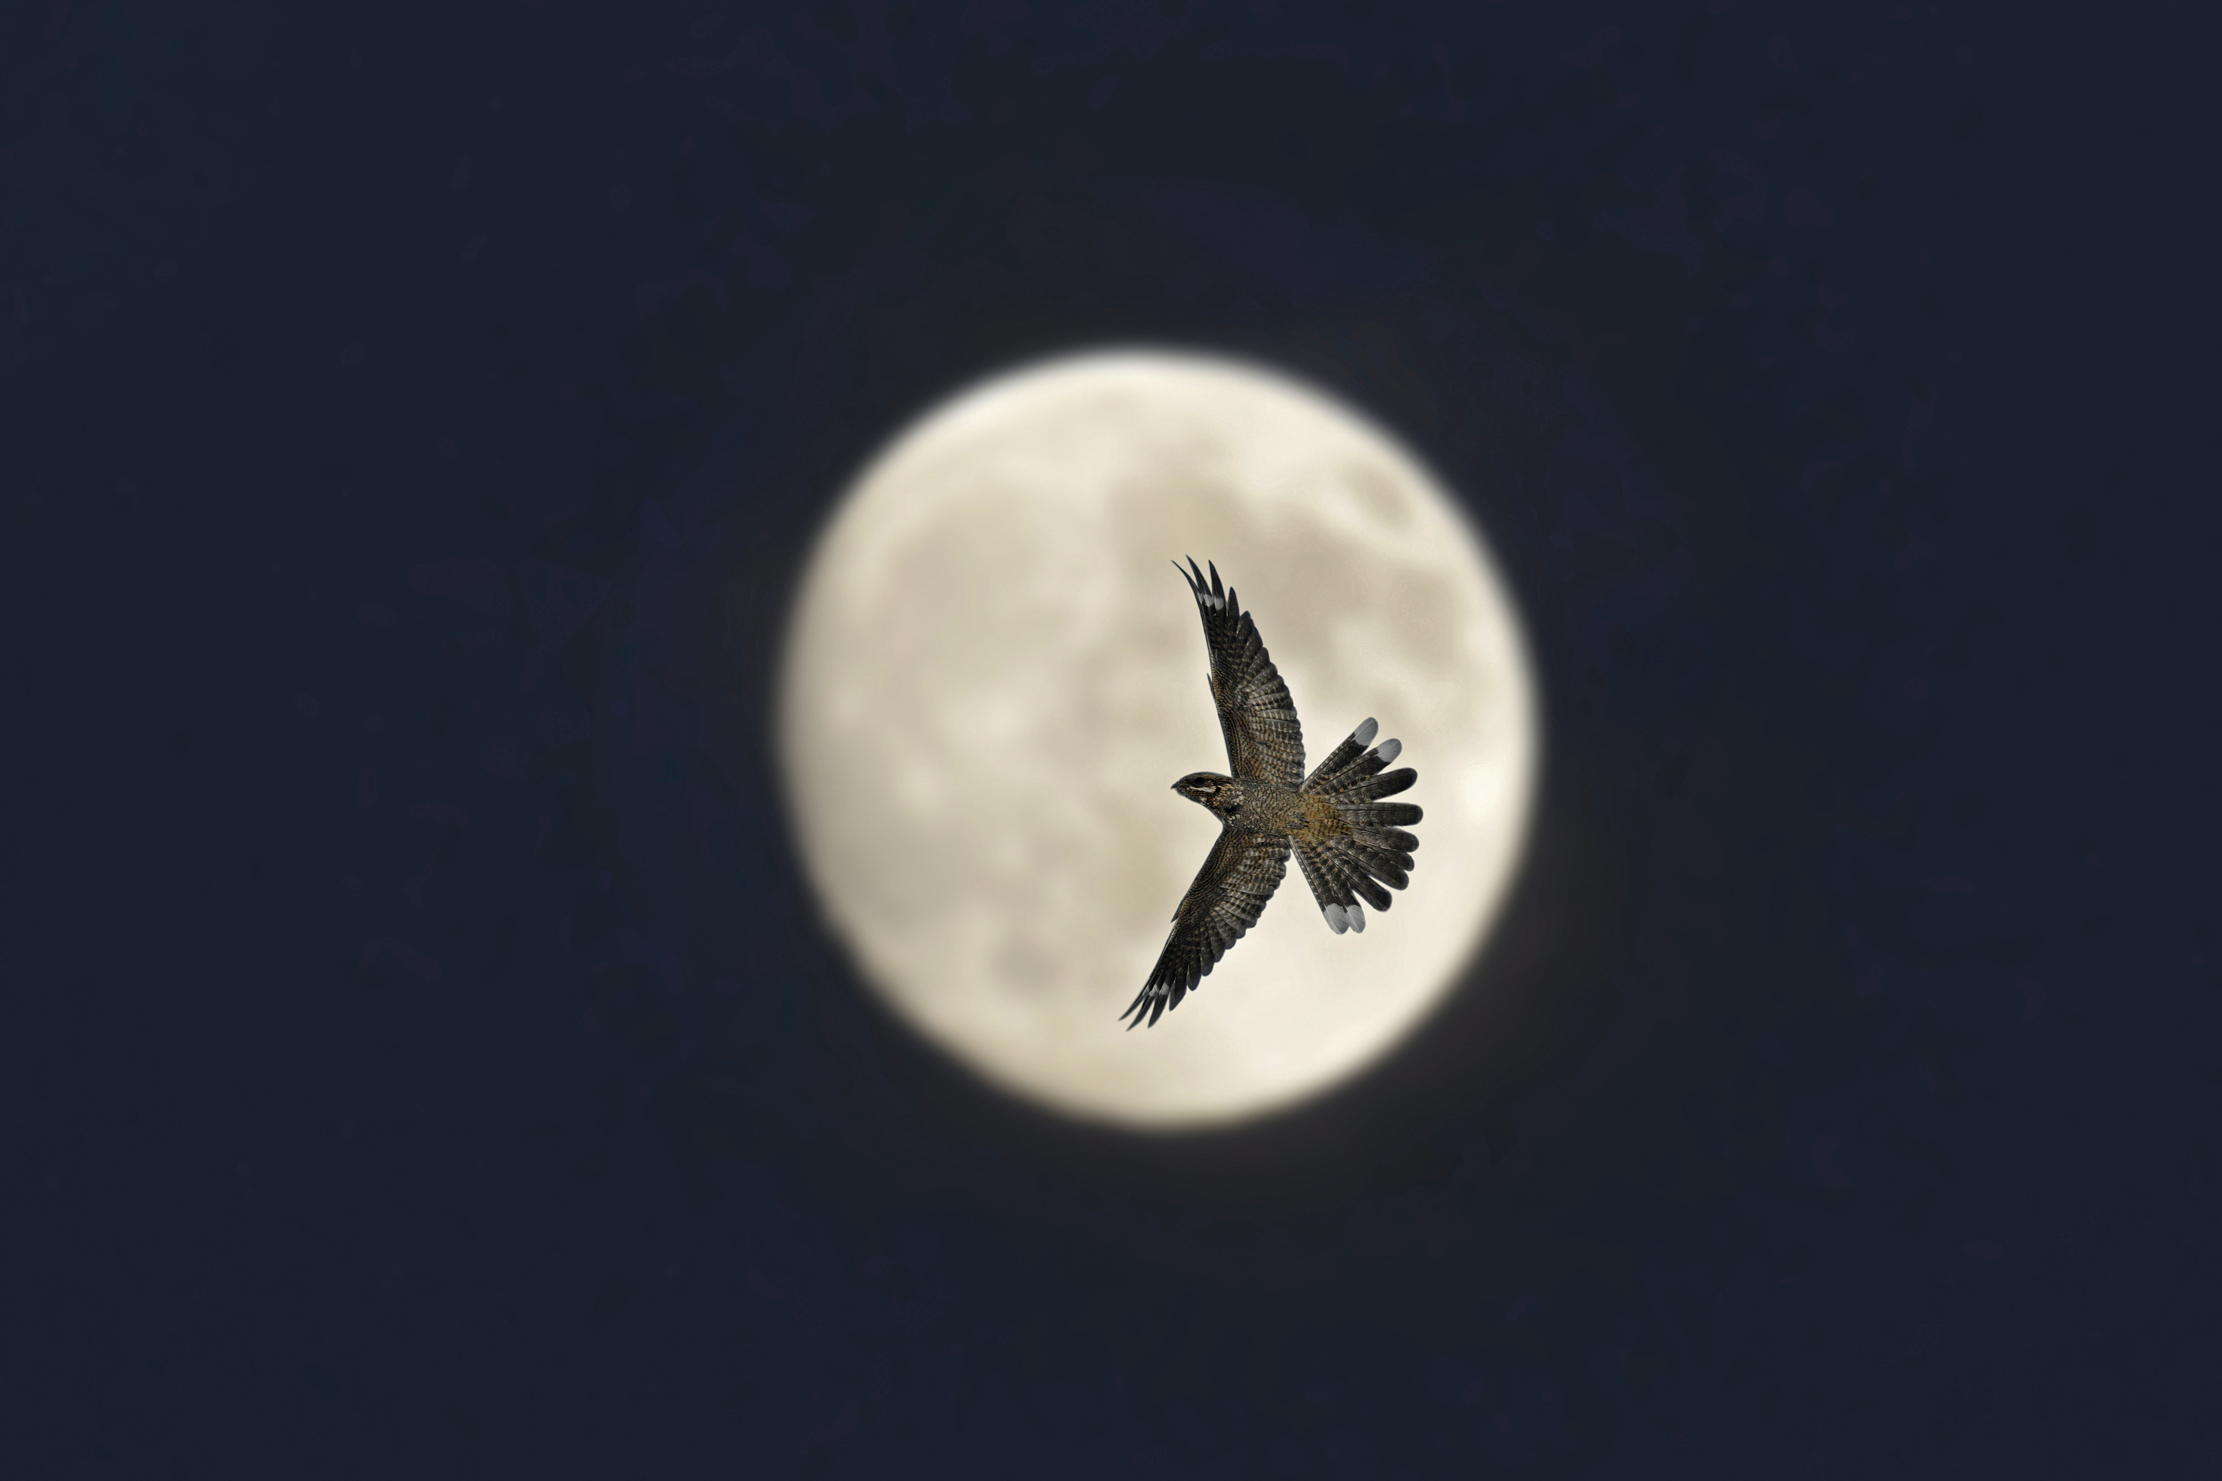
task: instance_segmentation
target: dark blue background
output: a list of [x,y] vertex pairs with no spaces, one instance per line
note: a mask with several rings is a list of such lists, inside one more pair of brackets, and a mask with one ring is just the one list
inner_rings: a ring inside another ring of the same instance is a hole
[[[1887,4],[1791,18],[1738,6],[1584,5],[1383,20],[1313,7],[828,7],[473,5],[459,13],[80,1],[6,17],[0,335],[11,606],[8,1174],[7,1451],[27,1475],[1269,1475],[2140,1475],[2211,1473],[2217,1462],[2212,1061],[2199,997],[2216,985],[2189,726],[2212,661],[2193,656],[2197,513],[2213,487],[2208,299],[2179,282],[2214,176],[2185,157],[2201,108],[2190,45],[2123,17],[2042,35],[2026,16]],[[1545,817],[1507,931],[1464,999],[1373,1082],[1253,1133],[1148,1144],[1042,1121],[962,1081],[873,1009],[811,917],[765,754],[779,617],[826,501],[881,435],[973,374],[1101,339],[1197,343],[1271,358],[1372,409],[1467,490],[1521,596],[1548,693]]]

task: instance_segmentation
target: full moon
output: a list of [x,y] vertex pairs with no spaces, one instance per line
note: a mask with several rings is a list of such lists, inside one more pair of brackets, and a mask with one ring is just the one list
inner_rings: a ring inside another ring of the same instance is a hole
[[[875,991],[926,1039],[995,1086],[1060,1114],[1152,1132],[1225,1125],[1289,1107],[1358,1075],[1419,1026],[1458,980],[1497,917],[1524,842],[1539,748],[1533,679],[1511,599],[1475,526],[1416,455],[1356,410],[1306,383],[1246,361],[1158,350],[1113,350],[1020,367],[931,408],[874,456],[829,519],[806,571],[784,654],[777,741],[797,838],[822,913]],[[1294,865],[1263,917],[1176,1011],[1134,1033],[1118,1019],[1141,986],[1219,826],[1169,788],[1185,772],[1227,770],[1195,604],[1170,562],[1189,555],[1213,562],[1253,617],[1299,711],[1309,767],[1370,716],[1419,775],[1406,800],[1426,809],[1410,886],[1360,934],[1332,934]]]

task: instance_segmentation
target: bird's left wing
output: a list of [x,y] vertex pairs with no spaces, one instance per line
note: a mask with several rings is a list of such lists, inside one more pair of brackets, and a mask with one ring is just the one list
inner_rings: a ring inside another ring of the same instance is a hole
[[1225,829],[1174,914],[1173,927],[1143,990],[1120,1017],[1134,1016],[1130,1029],[1145,1020],[1153,1024],[1210,973],[1217,960],[1254,925],[1284,877],[1289,849],[1288,837]]
[[1232,775],[1239,779],[1267,779],[1293,786],[1302,782],[1304,753],[1300,726],[1285,684],[1269,656],[1250,614],[1240,611],[1235,592],[1224,586],[1214,564],[1207,578],[1190,557],[1188,570],[1182,572],[1198,605],[1212,667],[1209,682],[1226,743]]

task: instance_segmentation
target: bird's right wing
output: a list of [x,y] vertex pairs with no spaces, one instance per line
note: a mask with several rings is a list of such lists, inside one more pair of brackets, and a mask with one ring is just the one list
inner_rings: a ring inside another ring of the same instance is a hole
[[1207,578],[1190,557],[1189,569],[1183,572],[1199,610],[1211,664],[1209,684],[1226,743],[1232,775],[1240,779],[1268,779],[1292,786],[1302,781],[1304,755],[1301,728],[1285,684],[1263,644],[1251,615],[1240,610],[1235,592],[1225,586],[1213,565]]
[[1285,875],[1289,846],[1287,837],[1224,829],[1173,916],[1174,925],[1144,988],[1121,1017],[1133,1016],[1130,1029],[1146,1020],[1152,1025],[1209,974],[1218,959],[1255,924]]

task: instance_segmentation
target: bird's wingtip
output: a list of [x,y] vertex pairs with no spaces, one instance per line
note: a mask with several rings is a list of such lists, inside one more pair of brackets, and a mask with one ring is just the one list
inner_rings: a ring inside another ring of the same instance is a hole
[[1193,596],[1200,606],[1214,612],[1225,610],[1232,596],[1222,585],[1214,567],[1209,577],[1190,555],[1185,570],[1177,560],[1175,565],[1189,585]]

